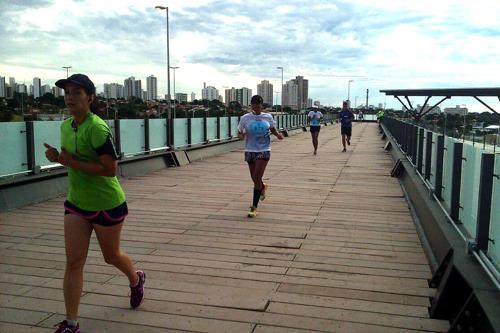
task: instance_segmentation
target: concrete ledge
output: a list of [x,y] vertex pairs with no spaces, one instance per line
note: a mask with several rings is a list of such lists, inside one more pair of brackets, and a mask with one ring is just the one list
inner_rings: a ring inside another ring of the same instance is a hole
[[202,146],[190,148],[186,149],[185,154],[189,162],[189,163],[193,161],[205,159],[211,157],[229,152],[235,150],[244,148],[244,142],[240,140],[232,140],[230,141],[224,141],[219,143],[213,144],[210,146]]

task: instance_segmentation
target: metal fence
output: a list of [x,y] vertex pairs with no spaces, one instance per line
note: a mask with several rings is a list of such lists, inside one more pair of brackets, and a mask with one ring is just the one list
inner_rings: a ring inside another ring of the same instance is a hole
[[399,147],[413,165],[440,204],[457,231],[467,244],[467,248],[478,258],[483,266],[499,287],[500,275],[500,156],[494,145],[478,144],[474,142],[447,136],[441,133],[437,133],[411,123],[392,118],[386,118],[383,125],[390,133],[397,143]]

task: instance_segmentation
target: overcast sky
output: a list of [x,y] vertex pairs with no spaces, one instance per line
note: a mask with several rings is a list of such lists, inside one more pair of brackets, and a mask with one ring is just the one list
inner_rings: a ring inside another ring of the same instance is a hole
[[[378,90],[385,89],[500,87],[500,0],[372,0],[232,1],[186,0],[179,1],[85,0],[0,0],[0,76],[15,77],[17,82],[31,83],[33,77],[40,77],[43,84],[51,84],[67,75],[62,66],[72,66],[70,73],[85,73],[96,83],[98,91],[102,91],[103,83],[122,83],[129,75],[142,80],[142,87],[146,91],[146,77],[152,74],[159,79],[159,94],[166,94],[166,11],[154,10],[155,5],[169,6],[170,32],[170,65],[181,67],[176,70],[176,92],[195,93],[199,99],[204,82],[219,89],[221,95],[226,87],[249,87],[255,95],[257,83],[268,79],[280,92],[281,72],[276,66],[284,66],[284,81],[301,75],[309,80],[309,97],[324,104],[338,106],[347,98],[348,82],[352,78],[350,93],[351,101],[364,102],[367,88],[370,92],[370,104],[387,103],[387,107],[401,107],[393,97],[385,97]],[[447,100],[443,106],[466,104],[473,112],[485,109],[472,98]],[[498,98],[484,99],[498,111],[500,105]],[[424,98],[415,97],[413,102],[423,104]],[[173,72],[171,88],[173,94]]]

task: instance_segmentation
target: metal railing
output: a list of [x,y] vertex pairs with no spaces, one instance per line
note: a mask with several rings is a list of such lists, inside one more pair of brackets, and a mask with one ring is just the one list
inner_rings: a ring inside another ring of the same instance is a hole
[[432,192],[433,196],[457,232],[464,241],[470,254],[475,256],[496,285],[500,290],[500,155],[494,145],[478,144],[477,142],[446,136],[442,133],[434,132],[409,122],[387,117],[382,125],[387,129],[425,184]]

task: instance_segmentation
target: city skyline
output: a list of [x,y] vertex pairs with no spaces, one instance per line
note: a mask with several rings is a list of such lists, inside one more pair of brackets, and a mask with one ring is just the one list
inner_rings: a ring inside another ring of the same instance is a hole
[[[284,5],[274,1],[245,3],[240,1],[187,1],[169,3],[148,0],[143,2],[43,1],[4,2],[0,4],[0,17],[4,23],[0,37],[0,74],[28,84],[35,77],[45,78],[43,83],[52,83],[67,75],[63,66],[71,66],[70,73],[87,73],[102,91],[104,83],[122,83],[125,78],[132,76],[144,80],[152,74],[158,78],[158,96],[166,95],[166,31],[165,12],[153,10],[155,5],[169,5],[170,24],[170,65],[179,67],[176,72],[176,92],[200,94],[204,82],[223,91],[225,86],[248,87],[255,92],[261,80],[268,80],[280,92],[281,73],[276,67],[284,67],[284,83],[300,75],[309,80],[309,97],[326,105],[338,106],[348,96],[348,81],[353,80],[349,86],[351,101],[364,102],[367,88],[370,95],[370,104],[387,103],[387,107],[401,108],[399,102],[378,92],[382,89],[452,88],[465,87],[496,87],[500,85],[496,76],[500,69],[497,59],[500,49],[500,25],[496,19],[500,14],[500,3],[492,0],[464,1],[414,2],[406,1],[395,6],[387,0],[368,3],[364,1],[310,1],[306,7],[300,1],[291,1]],[[443,103],[443,107],[465,104],[474,112],[486,109],[471,98],[453,98]],[[499,110],[499,100],[485,100],[495,109]],[[424,103],[417,97],[414,104]]]

